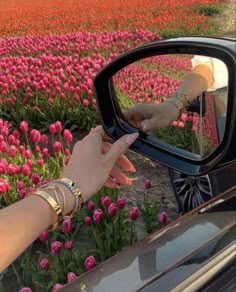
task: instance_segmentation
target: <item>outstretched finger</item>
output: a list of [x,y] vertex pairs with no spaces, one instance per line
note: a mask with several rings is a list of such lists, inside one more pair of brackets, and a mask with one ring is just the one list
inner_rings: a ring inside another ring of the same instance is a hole
[[140,133],[135,133],[131,134],[125,135],[118,140],[114,143],[113,144],[110,149],[104,156],[104,158],[108,167],[109,168],[111,169],[116,162],[125,152],[134,141],[138,138],[139,134]]
[[[130,161],[125,155],[122,155],[117,159],[116,164],[123,168],[125,170],[131,172],[135,172],[136,170],[132,163]],[[103,147],[102,149],[104,154],[108,152],[112,146],[113,145],[107,142],[103,142]]]

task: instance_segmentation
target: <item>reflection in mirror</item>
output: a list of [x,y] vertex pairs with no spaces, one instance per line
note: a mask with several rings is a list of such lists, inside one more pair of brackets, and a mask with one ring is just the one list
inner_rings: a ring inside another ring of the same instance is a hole
[[[170,116],[170,120],[165,127],[159,128],[158,124],[149,133],[164,142],[189,152],[197,154],[197,157],[202,158],[208,156],[220,143],[224,135],[227,108],[228,86],[228,70],[225,64],[220,60],[204,56],[196,56],[184,54],[164,55],[154,56],[140,60],[125,67],[116,74],[112,79],[116,96],[120,107],[123,112],[128,109],[128,111],[138,104],[143,104],[156,105],[160,105],[158,107],[177,91],[185,89],[190,100],[190,104],[183,111],[179,118],[175,120],[171,120],[171,113],[166,111],[165,116]],[[141,123],[128,119],[134,126],[139,127]],[[207,79],[205,79],[203,68],[207,68]],[[189,78],[194,75],[201,79]],[[205,91],[200,90],[205,86]],[[204,65],[201,69],[198,65]],[[197,92],[200,92],[195,96],[193,95]],[[176,104],[173,109],[176,111]],[[196,80],[200,80],[199,84]],[[194,81],[194,84],[189,83]]]

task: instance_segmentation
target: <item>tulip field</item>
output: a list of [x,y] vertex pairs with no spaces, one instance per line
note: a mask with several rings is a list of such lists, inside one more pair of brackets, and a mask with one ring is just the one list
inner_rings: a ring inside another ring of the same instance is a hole
[[[137,46],[169,37],[199,34],[215,34],[219,29],[212,21],[214,14],[221,12],[224,2],[219,0],[113,0],[0,0],[0,209],[24,198],[33,189],[58,177],[61,171],[70,158],[75,132],[86,131],[99,123],[93,85],[93,80],[102,67],[122,53]],[[133,206],[128,205],[125,199],[118,190],[112,191],[104,189],[89,202],[76,218],[64,220],[58,231],[49,233],[45,231],[39,237],[0,277],[0,291],[57,291],[63,285],[76,279],[76,277],[138,240],[135,223],[137,217],[141,217],[150,233],[162,226],[168,221],[168,204],[163,196],[157,203],[145,201],[145,207],[139,202]],[[136,82],[140,85],[132,97],[132,103],[152,102],[159,103],[167,98],[161,94],[163,88],[169,88],[169,94],[179,86],[178,76],[164,76],[169,69],[168,60],[164,60],[162,67],[163,71],[150,73],[148,81],[141,78],[145,67],[130,67],[139,79],[134,79],[124,83],[124,77],[130,72],[124,70],[117,78],[117,88],[124,94],[133,89]],[[84,250],[76,248],[80,232],[85,229],[90,236],[91,248]],[[182,75],[191,70],[189,59],[182,59],[176,62],[176,68],[171,68]],[[189,121],[184,113],[179,120],[172,124],[182,130]],[[146,180],[143,191],[146,195],[152,187],[151,182]],[[9,286],[8,277],[12,272],[15,276],[13,286]],[[154,93],[152,81],[154,78],[156,83]],[[163,96],[158,101],[155,96]]]

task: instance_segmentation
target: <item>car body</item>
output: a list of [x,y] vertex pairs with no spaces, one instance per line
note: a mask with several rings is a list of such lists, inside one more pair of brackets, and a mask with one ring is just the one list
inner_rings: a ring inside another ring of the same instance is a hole
[[147,237],[133,246],[126,249],[117,255],[109,259],[92,270],[80,276],[76,281],[65,286],[61,291],[71,292],[74,291],[88,292],[93,291],[131,292],[136,291],[148,292],[153,291],[171,291],[175,292],[192,291],[220,291],[229,292],[234,291],[236,278],[235,279],[236,263],[236,245],[235,241],[236,225],[236,186],[227,192],[219,195],[203,205],[179,218],[160,230]]

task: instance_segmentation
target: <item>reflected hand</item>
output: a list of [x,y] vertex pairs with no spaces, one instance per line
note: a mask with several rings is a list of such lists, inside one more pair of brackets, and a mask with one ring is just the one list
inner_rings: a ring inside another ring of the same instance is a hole
[[138,104],[133,107],[123,111],[125,118],[132,124],[143,132],[147,132],[170,125],[173,121],[177,119],[179,115],[179,109],[175,105],[170,102],[164,102],[159,104]]

